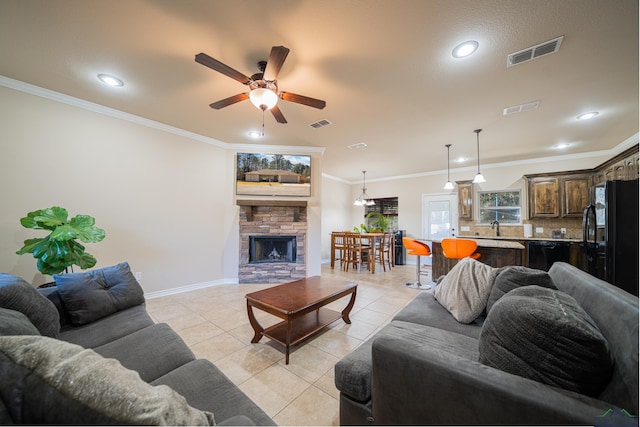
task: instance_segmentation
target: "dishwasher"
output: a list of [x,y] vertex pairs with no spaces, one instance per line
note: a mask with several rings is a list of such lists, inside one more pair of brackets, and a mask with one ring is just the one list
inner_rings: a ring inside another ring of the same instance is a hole
[[570,242],[542,241],[527,241],[528,267],[541,270],[548,271],[554,262],[560,261],[569,263],[570,259]]

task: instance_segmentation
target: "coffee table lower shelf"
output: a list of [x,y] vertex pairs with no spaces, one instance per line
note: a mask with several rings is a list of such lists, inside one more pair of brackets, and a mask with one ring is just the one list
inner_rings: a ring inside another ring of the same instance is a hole
[[262,335],[275,341],[287,347],[287,333],[288,323],[290,323],[291,331],[289,345],[294,346],[327,326],[337,320],[342,319],[342,314],[336,311],[325,308],[320,308],[317,310],[292,319],[283,321],[275,325],[265,328]]

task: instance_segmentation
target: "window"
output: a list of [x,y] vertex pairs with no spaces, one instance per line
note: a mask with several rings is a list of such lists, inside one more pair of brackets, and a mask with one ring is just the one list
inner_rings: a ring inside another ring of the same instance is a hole
[[489,224],[494,221],[498,221],[501,224],[521,224],[521,197],[520,190],[515,190],[511,191],[507,190],[506,191],[478,192],[478,224]]

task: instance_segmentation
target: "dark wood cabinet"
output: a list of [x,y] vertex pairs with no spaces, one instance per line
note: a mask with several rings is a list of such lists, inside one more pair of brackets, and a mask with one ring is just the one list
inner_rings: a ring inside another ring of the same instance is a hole
[[557,177],[536,177],[528,179],[529,209],[529,218],[554,218],[560,216],[559,191],[560,191],[559,180]]
[[458,189],[458,215],[460,219],[473,220],[473,185],[472,181],[456,181]]
[[[477,260],[493,267],[501,267],[511,265],[523,265],[524,259],[524,249],[485,247],[479,246],[475,252],[482,254]],[[443,253],[440,242],[432,242],[432,277],[434,281],[439,277],[448,273],[459,260],[446,258]]]
[[585,208],[591,203],[592,199],[590,192],[592,178],[590,174],[577,174],[561,178],[561,183],[562,217],[582,217]]

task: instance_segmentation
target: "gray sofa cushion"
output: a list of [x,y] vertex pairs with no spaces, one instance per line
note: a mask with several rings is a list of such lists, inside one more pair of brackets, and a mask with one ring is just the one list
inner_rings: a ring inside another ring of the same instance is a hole
[[375,340],[382,337],[401,337],[411,341],[426,343],[445,352],[457,354],[462,357],[466,357],[472,360],[477,360],[477,340],[469,337],[437,328],[397,320],[393,321],[384,327],[376,334],[336,364],[334,380],[338,390],[357,402],[364,403],[371,399],[372,381],[372,345]]
[[19,335],[41,335],[37,329],[24,314],[18,311],[2,308],[0,308],[0,336]]
[[[38,336],[0,337],[0,382],[4,384],[11,382],[15,387],[2,387],[0,395],[14,422],[20,424],[114,424],[139,425],[143,424],[158,425],[213,425],[213,415],[190,407],[184,398],[168,387],[154,387],[142,381],[135,372],[124,368],[114,359],[105,359],[91,350],[50,338]],[[20,394],[13,391],[22,390]]]
[[489,313],[493,305],[503,296],[512,290],[524,286],[535,285],[552,289],[557,289],[548,273],[542,270],[529,268],[522,266],[508,266],[500,269],[495,280],[487,301],[486,312]]
[[589,316],[572,297],[560,291],[536,286],[528,286],[513,290],[499,300],[488,314],[482,329],[479,342],[479,362],[498,369],[543,383],[595,397],[600,393],[611,377],[613,364],[607,341]]
[[128,263],[124,262],[117,265],[80,273],[53,275],[64,306],[73,325],[83,325],[132,306],[142,304],[144,300],[144,294],[142,289],[131,273]]
[[152,382],[153,385],[167,385],[185,397],[190,406],[205,411],[210,411],[214,413],[217,421],[224,421],[240,415],[244,415],[257,425],[275,425],[272,419],[223,374],[218,368],[209,361],[204,359],[197,359],[182,366],[172,371]]
[[59,339],[69,342],[88,348],[94,348],[100,346],[118,339],[154,324],[154,322],[147,312],[144,305],[138,305],[113,314],[91,323],[85,325],[77,326],[68,325],[61,328]]
[[474,321],[468,324],[464,324],[457,321],[451,315],[435,298],[431,292],[421,292],[415,296],[413,300],[402,309],[392,320],[396,320],[414,323],[437,328],[465,335],[477,339],[480,334],[483,317],[476,318]]
[[167,324],[155,324],[93,349],[103,357],[116,359],[126,368],[136,371],[144,381],[150,382],[178,367],[195,359],[194,355],[177,333],[172,330]]
[[0,272],[0,307],[18,311],[25,314],[42,335],[53,337],[58,337],[60,330],[60,320],[58,312],[53,303],[43,296],[34,288],[24,280],[18,277]]

